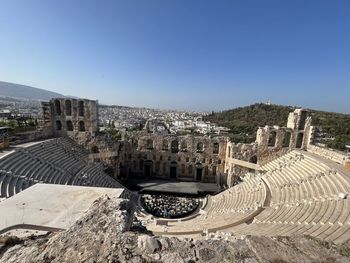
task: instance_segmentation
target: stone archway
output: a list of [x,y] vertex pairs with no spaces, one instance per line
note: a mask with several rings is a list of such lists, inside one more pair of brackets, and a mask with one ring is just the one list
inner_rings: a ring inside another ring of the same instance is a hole
[[153,173],[153,161],[151,160],[146,160],[144,163],[144,176],[147,178],[151,177]]
[[177,162],[173,161],[172,163],[171,161],[170,168],[170,179],[176,179],[177,177],[177,169],[178,165]]
[[202,181],[203,175],[203,167],[201,163],[196,163],[196,167],[195,180],[198,181]]

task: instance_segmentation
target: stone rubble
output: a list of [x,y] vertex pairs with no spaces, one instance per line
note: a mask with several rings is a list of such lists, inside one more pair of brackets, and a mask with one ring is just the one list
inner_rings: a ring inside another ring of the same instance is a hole
[[[126,199],[112,199],[107,196],[103,196],[94,202],[88,211],[67,230],[42,236],[16,240],[16,242],[6,244],[0,250],[0,263],[25,262],[92,262],[155,262],[188,263],[207,262],[211,263],[228,262],[342,262],[349,262],[349,251],[349,246],[342,247],[307,237],[281,237],[275,238],[252,236],[234,236],[234,233],[218,233],[208,236],[206,241],[190,238],[180,239],[173,237],[159,237],[153,236],[135,219],[133,205]],[[230,240],[224,240],[227,236]]]

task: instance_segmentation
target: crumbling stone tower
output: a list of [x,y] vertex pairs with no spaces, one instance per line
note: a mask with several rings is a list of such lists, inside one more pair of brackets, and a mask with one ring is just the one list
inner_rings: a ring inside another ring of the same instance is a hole
[[51,99],[49,103],[43,103],[44,121],[50,123],[51,123],[52,131],[54,136],[63,136],[67,135],[73,137],[85,134],[86,135],[94,136],[98,130],[98,124],[97,101],[84,99],[59,98]]
[[295,149],[299,149],[306,150],[311,140],[312,134],[311,118],[308,111],[304,109],[297,109],[289,114],[287,123],[287,127],[271,126],[260,127],[257,132],[256,142],[258,147],[258,156],[259,164],[263,164],[274,159],[279,156],[291,150]]

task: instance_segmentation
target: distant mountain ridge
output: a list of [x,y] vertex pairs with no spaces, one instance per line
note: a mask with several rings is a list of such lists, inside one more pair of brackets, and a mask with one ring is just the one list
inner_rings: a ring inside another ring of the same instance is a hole
[[55,92],[54,92],[42,89],[24,85],[0,81],[0,97],[7,97],[25,100],[46,101],[52,99],[50,98],[59,97],[67,97],[63,95]]

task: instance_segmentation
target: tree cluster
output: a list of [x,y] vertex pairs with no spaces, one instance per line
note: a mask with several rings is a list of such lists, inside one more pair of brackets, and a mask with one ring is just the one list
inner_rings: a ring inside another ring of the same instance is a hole
[[[275,105],[271,105],[260,103],[220,112],[214,112],[204,117],[204,121],[209,121],[228,128],[231,130],[228,135],[233,142],[238,142],[249,143],[254,141],[258,127],[262,127],[266,125],[271,125],[286,126],[287,122],[288,114],[296,108],[292,106]],[[336,149],[341,150],[345,150],[345,145],[350,144],[350,115],[338,113],[319,111],[313,110],[309,110],[312,117],[312,126],[321,126],[324,132],[329,135],[334,136],[334,140],[323,141],[327,146]]]

